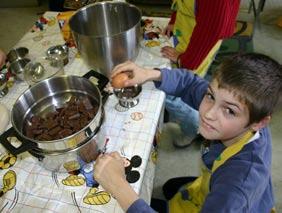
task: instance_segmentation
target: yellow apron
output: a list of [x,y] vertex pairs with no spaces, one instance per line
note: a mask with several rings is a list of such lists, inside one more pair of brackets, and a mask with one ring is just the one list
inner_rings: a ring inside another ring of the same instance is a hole
[[[192,35],[193,30],[196,24],[195,15],[195,1],[193,0],[174,0],[172,7],[173,10],[177,10],[176,18],[174,26],[173,32],[176,37],[178,41],[178,43],[175,47],[177,51],[181,53],[185,52],[186,49],[190,41],[190,39]],[[195,71],[195,73],[201,77],[204,77],[220,46],[222,41],[220,39],[213,47],[205,58]]]
[[238,142],[233,144],[225,149],[216,160],[215,159],[211,172],[207,167],[203,166],[201,170],[202,174],[196,180],[189,184],[189,183],[185,186],[185,190],[180,190],[169,202],[169,212],[176,213],[188,212],[191,213],[197,213],[201,211],[202,206],[209,191],[209,187],[211,175],[218,168],[223,164],[230,158],[239,152],[249,141],[254,134],[250,131],[248,131],[240,138]]

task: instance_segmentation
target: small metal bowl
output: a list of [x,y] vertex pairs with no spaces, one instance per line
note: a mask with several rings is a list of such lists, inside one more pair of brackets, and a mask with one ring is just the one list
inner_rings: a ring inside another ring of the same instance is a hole
[[8,54],[7,53],[7,58],[10,63],[11,63],[17,60],[25,58],[28,54],[29,52],[28,48],[24,47],[20,47],[15,49],[10,50]]
[[140,85],[136,85],[134,86],[118,89],[114,89],[113,91],[117,98],[118,98],[119,102],[119,104],[123,107],[127,108],[131,108],[135,106],[139,103],[139,96],[142,90],[142,86]]
[[67,64],[69,60],[68,57],[69,53],[69,49],[68,49],[67,45],[55,45],[57,46],[53,46],[48,49],[46,53],[47,57],[52,59],[53,58],[58,58],[62,60],[63,60],[64,65],[66,65]]
[[34,61],[30,62],[25,66],[24,73],[24,80],[31,86],[45,79],[55,76],[59,76],[64,74],[63,63],[63,61],[59,59],[48,58],[44,57],[39,57]]
[[14,74],[16,79],[20,81],[23,81],[24,79],[23,73],[26,65],[30,62],[30,59],[24,58],[20,59],[18,59],[14,61],[10,64],[9,69],[10,70],[12,74]]

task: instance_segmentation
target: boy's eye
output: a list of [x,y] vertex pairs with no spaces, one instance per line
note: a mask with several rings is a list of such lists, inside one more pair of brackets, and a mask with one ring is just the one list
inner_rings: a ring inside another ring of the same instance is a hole
[[208,91],[209,92],[205,92],[207,93],[205,94],[208,99],[210,100],[214,100],[214,97],[212,93]]
[[225,112],[229,115],[235,116],[236,112],[235,114],[235,111],[230,108],[226,107],[225,110]]

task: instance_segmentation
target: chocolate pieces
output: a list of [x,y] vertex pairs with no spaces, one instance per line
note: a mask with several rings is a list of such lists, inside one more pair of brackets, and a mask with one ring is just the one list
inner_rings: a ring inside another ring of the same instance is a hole
[[58,108],[53,112],[49,112],[45,117],[42,117],[35,115],[25,122],[24,134],[28,137],[36,140],[45,141],[61,139],[71,135],[77,132],[83,128],[90,123],[90,122],[95,116],[99,108],[98,103],[92,103],[87,97],[79,98],[72,96],[65,106]]

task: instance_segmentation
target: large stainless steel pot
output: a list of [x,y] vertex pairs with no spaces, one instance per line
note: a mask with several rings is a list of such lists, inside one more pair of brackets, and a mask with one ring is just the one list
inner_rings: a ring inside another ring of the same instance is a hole
[[[78,146],[71,149],[62,150],[54,151],[50,151],[39,149],[37,144],[25,139],[18,135],[14,128],[11,128],[5,132],[0,136],[1,140],[1,144],[12,154],[17,155],[26,151],[27,151],[39,160],[39,163],[45,168],[52,171],[59,172],[70,172],[75,171],[80,169],[83,164],[92,162],[96,159],[99,153],[99,150],[95,139],[96,135],[92,138],[88,138],[79,144]],[[21,143],[20,147],[15,147],[10,143],[8,139],[10,137],[16,137]],[[102,119],[99,125],[101,125],[103,119]],[[99,126],[97,130],[99,130]]]
[[[96,132],[102,118],[102,97],[98,88],[90,81],[84,77],[72,76],[60,76],[47,79],[35,85],[28,89],[18,98],[13,106],[11,113],[11,121],[12,125],[18,134],[23,138],[29,141],[31,141],[37,144],[37,149],[46,152],[58,152],[62,151],[65,152],[73,149],[87,142]],[[94,104],[98,106],[98,110],[97,113],[90,123],[82,129],[74,134],[62,139],[47,141],[40,141],[27,137],[24,133],[24,127],[26,120],[30,120],[32,116],[37,115],[44,117],[50,112],[55,111],[55,109],[63,106],[72,96],[81,97],[87,97]]]
[[[0,137],[1,144],[11,153],[15,155],[28,151],[33,155],[38,158],[42,165],[49,170],[60,172],[68,172],[79,169],[82,163],[88,163],[96,159],[98,152],[97,144],[94,138],[102,123],[104,115],[103,108],[103,103],[106,99],[108,94],[101,95],[100,90],[104,88],[108,81],[105,76],[90,70],[84,77],[74,76],[60,76],[47,79],[38,83],[25,91],[16,101],[12,108],[11,115],[12,128],[3,133]],[[72,135],[58,140],[46,141],[40,141],[27,137],[24,133],[24,127],[26,120],[34,115],[38,115],[44,117],[44,115],[64,105],[72,96],[81,97],[87,97],[92,103],[98,105],[98,110],[94,118],[84,128]],[[20,146],[16,147],[7,139],[14,136],[18,138],[21,142]],[[88,78],[95,77],[98,81],[98,87],[95,86]]]
[[141,37],[140,24],[142,15],[138,8],[125,2],[98,2],[100,3],[91,4],[84,7],[77,11],[71,18],[69,22],[70,27],[79,52],[86,63],[92,68],[109,77],[111,71],[114,66],[127,60],[131,60],[136,58],[139,50],[139,44]]
[[81,169],[84,164],[89,163],[93,161],[98,157],[99,153],[99,151],[95,138],[90,138],[86,143],[82,144],[75,148],[70,150],[57,151],[49,152],[42,150],[33,149],[29,151],[33,156],[38,158],[40,164],[45,168],[52,171],[61,172],[69,172],[76,171],[80,169]]

